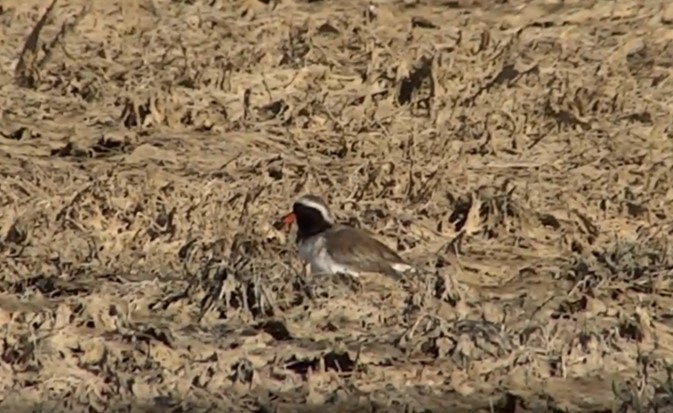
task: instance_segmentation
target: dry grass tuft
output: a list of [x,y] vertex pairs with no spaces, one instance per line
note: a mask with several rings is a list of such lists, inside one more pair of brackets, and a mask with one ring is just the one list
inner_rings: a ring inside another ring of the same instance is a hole
[[[2,409],[33,404],[40,411],[145,410],[300,411],[324,404],[325,411],[555,411],[647,412],[670,406],[673,396],[670,361],[673,357],[673,254],[669,241],[673,228],[673,153],[670,68],[673,57],[669,19],[659,17],[665,2],[429,1],[209,1],[125,0],[115,2],[7,0],[0,7],[0,108],[0,326],[0,388]],[[394,286],[372,277],[357,294],[342,280],[312,280],[303,276],[290,236],[272,226],[298,193],[320,193],[332,203],[340,220],[368,228],[423,269],[422,276]]]

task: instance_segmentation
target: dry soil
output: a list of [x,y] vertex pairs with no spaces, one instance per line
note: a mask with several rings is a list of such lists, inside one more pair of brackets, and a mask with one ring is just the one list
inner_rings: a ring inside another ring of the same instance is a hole
[[[3,0],[0,4],[0,338],[0,400],[3,411],[29,407],[39,411],[253,411],[262,412],[323,411],[610,412],[671,411],[673,385],[667,374],[673,355],[673,269],[670,240],[673,229],[673,13],[666,1],[424,0],[387,1],[61,0],[51,6],[43,0]],[[368,229],[422,270],[397,284],[367,275],[360,291],[342,279],[316,278],[304,273],[293,246],[294,235],[273,226],[295,197],[308,192],[328,198],[339,220]]]

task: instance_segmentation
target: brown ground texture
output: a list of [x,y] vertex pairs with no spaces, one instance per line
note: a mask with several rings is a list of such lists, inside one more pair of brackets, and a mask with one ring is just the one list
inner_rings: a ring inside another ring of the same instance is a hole
[[[0,3],[0,257],[0,404],[2,411],[135,411],[376,412],[619,412],[672,411],[673,311],[673,262],[669,240],[673,227],[673,12],[665,1],[366,1],[61,0],[52,5],[40,0],[5,0]],[[339,220],[370,230],[421,270],[396,284],[369,274],[358,291],[342,278],[304,275],[294,247],[294,234],[273,225],[303,192],[325,196]]]

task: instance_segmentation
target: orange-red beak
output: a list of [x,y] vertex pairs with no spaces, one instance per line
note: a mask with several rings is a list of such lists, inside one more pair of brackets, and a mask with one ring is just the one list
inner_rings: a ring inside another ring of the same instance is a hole
[[296,215],[292,212],[282,217],[279,221],[277,227],[277,229],[279,229],[283,226],[285,230],[289,230],[289,229],[294,222],[296,222]]
[[282,218],[282,222],[287,226],[289,226],[295,222],[296,222],[296,216],[294,212],[293,212],[286,215]]

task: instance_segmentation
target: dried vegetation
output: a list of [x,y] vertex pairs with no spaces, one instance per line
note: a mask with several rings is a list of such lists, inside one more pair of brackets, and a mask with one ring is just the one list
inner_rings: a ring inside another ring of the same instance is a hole
[[[0,390],[3,407],[33,404],[45,411],[99,411],[152,406],[152,411],[301,411],[299,404],[324,405],[324,411],[464,411],[637,412],[670,409],[673,386],[668,374],[673,356],[672,286],[673,148],[672,110],[673,20],[665,2],[609,1],[342,1],[60,0],[49,6],[40,0],[5,0],[0,5],[0,266]],[[372,279],[358,295],[338,280],[312,280],[302,276],[290,235],[273,228],[273,221],[304,191],[326,195],[342,220],[366,227],[425,270],[405,285],[383,285]]]

